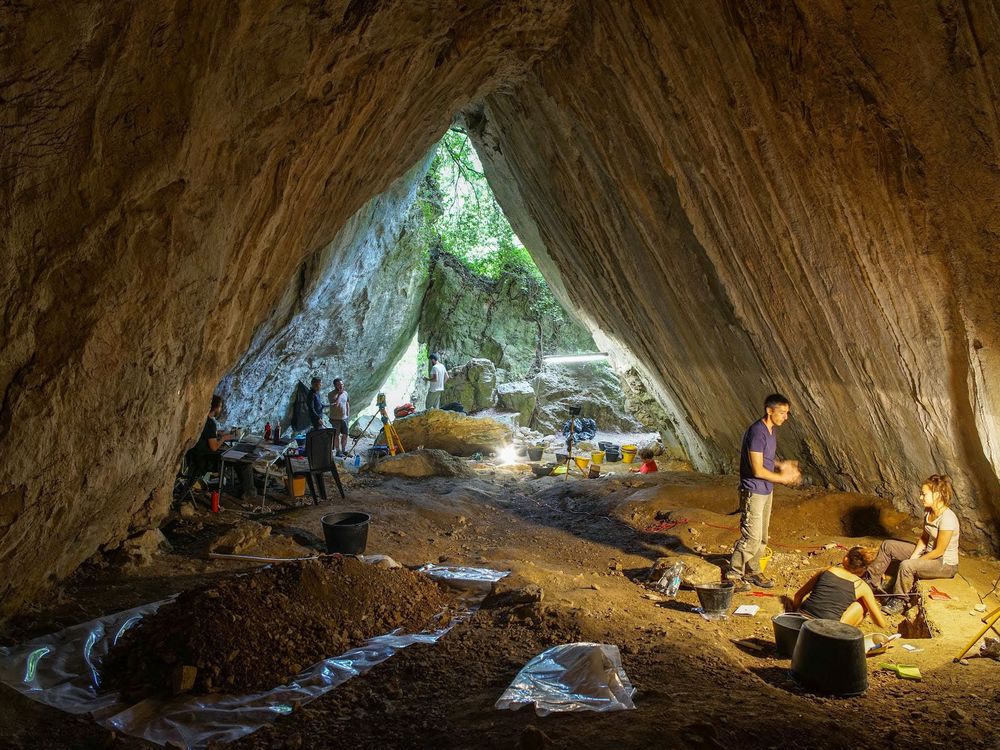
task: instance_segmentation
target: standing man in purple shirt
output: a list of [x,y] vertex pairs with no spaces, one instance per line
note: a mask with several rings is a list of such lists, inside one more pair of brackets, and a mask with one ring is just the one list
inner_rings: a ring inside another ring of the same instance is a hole
[[741,516],[740,530],[742,535],[734,547],[727,578],[736,584],[736,591],[748,591],[752,585],[762,588],[772,588],[775,582],[764,577],[760,569],[759,560],[766,547],[772,503],[773,483],[796,485],[802,480],[796,461],[776,461],[776,437],[773,431],[790,417],[790,402],[785,396],[775,393],[766,398],[764,416],[752,424],[745,432],[741,446],[739,495]]

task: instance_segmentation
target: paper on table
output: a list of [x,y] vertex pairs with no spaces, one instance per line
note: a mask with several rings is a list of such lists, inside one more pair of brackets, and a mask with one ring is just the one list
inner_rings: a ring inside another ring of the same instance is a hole
[[736,608],[733,614],[741,616],[755,616],[759,610],[759,605],[749,604],[743,604]]
[[242,451],[234,450],[229,450],[221,456],[225,459],[237,460],[245,457],[246,453]]

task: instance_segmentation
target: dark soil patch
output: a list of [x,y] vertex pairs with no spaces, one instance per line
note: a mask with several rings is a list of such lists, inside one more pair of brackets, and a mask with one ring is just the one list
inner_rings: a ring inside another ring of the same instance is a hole
[[102,671],[109,689],[121,689],[128,698],[178,689],[173,683],[183,667],[195,667],[194,692],[243,692],[267,689],[281,684],[322,658],[337,655],[371,638],[398,628],[411,632],[429,628],[448,603],[445,595],[431,579],[404,569],[388,570],[347,558],[327,558],[319,560],[279,565],[246,575],[226,579],[210,587],[186,592],[126,633],[110,652]]

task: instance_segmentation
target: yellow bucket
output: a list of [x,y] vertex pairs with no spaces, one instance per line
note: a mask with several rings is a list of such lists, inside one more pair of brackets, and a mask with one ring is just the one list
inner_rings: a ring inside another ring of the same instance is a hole
[[760,568],[762,574],[766,572],[766,569],[773,556],[773,549],[766,545],[764,552],[760,558],[759,562]]
[[586,457],[579,457],[580,456],[573,458],[579,468],[585,471],[589,467],[590,459]]
[[293,479],[289,479],[286,475],[285,480],[287,494],[293,497],[301,497],[305,495],[305,486],[306,482],[304,477],[296,477]]
[[595,451],[591,453],[591,459],[592,463],[598,465],[602,464],[606,454],[602,451]]
[[632,463],[637,453],[637,446],[633,445],[624,445],[622,448],[622,459],[623,463],[630,464]]

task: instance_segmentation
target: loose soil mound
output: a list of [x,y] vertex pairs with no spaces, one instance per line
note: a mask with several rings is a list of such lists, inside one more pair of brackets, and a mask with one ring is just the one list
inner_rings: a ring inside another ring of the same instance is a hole
[[153,692],[193,690],[199,692],[248,692],[276,687],[320,659],[342,653],[369,638],[399,628],[411,632],[428,628],[447,603],[446,597],[432,580],[404,569],[386,570],[348,558],[325,558],[320,560],[285,564],[225,580],[211,587],[186,592],[126,633],[108,655],[102,672],[109,688],[122,690],[129,699]]

